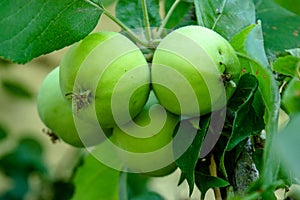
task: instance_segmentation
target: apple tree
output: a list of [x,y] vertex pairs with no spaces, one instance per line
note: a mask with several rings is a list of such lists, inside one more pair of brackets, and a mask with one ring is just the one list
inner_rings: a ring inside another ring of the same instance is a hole
[[[276,193],[280,190],[284,199],[299,199],[300,163],[297,155],[300,151],[299,143],[300,103],[300,3],[296,1],[266,0],[129,0],[51,0],[13,1],[3,0],[0,4],[0,56],[3,61],[24,64],[40,56],[68,47],[67,51],[60,62],[45,78],[36,97],[38,114],[53,142],[58,139],[78,149],[80,161],[71,167],[72,173],[67,182],[61,183],[66,192],[56,190],[55,199],[123,199],[169,199],[148,187],[149,180],[179,172],[178,185],[187,182],[189,198],[197,188],[201,193],[201,200],[211,188],[216,199],[277,199]],[[15,151],[0,158],[0,166],[6,174],[14,176],[17,170],[10,169],[9,164],[20,167],[21,171],[31,170],[43,173],[46,167],[41,160],[40,145],[26,138]],[[109,17],[111,24],[117,25],[121,31],[95,30],[101,16]],[[27,153],[38,159],[28,163],[17,157],[29,146],[33,146]],[[7,84],[25,96],[31,96],[20,84]],[[0,141],[8,133],[0,124]],[[24,190],[18,197],[22,196],[28,189],[26,184]],[[22,179],[26,183],[27,176],[26,172]],[[14,199],[11,194],[2,197]],[[284,116],[289,122],[282,123]]]

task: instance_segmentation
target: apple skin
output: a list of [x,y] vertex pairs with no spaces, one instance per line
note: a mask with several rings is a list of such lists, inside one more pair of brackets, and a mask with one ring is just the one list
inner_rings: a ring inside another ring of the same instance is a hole
[[[117,151],[120,158],[128,169],[133,172],[142,173],[149,176],[164,176],[173,172],[177,167],[173,159],[173,152],[172,141],[175,128],[179,121],[179,117],[166,111],[159,103],[153,92],[151,91],[147,102],[144,108],[138,116],[134,119],[134,123],[140,126],[136,126],[132,123],[126,124],[121,127],[114,127],[111,139],[119,148],[124,149],[121,151]],[[129,153],[145,154],[143,156],[137,157]],[[150,155],[146,154],[147,153],[158,151],[161,150],[161,152]],[[160,164],[166,161],[166,166],[161,166]],[[169,162],[171,158],[172,162]],[[162,167],[157,167],[158,165]]]
[[[41,120],[52,131],[60,138],[65,142],[73,146],[78,147],[90,146],[98,144],[106,139],[106,137],[102,137],[101,134],[96,134],[99,128],[97,124],[91,124],[84,121],[77,120],[75,125],[73,116],[72,112],[72,108],[69,103],[63,96],[60,89],[59,78],[59,67],[55,67],[46,77],[43,81],[38,92],[37,97],[37,110]],[[79,136],[76,126],[84,130],[84,132]],[[112,129],[105,129],[104,132],[108,135],[111,133]],[[81,142],[83,138],[84,142]]]
[[241,69],[239,61],[234,50],[227,40],[212,30],[199,26],[185,26],[174,31],[167,35],[161,42],[154,53],[151,70],[153,89],[160,103],[169,111],[178,115],[182,115],[191,117],[204,115],[225,106],[228,99],[231,97],[235,90],[234,84],[230,84],[228,79],[237,84],[241,73]]
[[73,107],[74,113],[78,115],[78,118],[89,121],[98,121],[102,128],[111,128],[118,124],[124,124],[131,120],[140,112],[145,104],[149,94],[150,88],[150,70],[146,61],[141,51],[135,44],[122,34],[115,32],[103,32],[92,33],[81,41],[72,46],[62,59],[60,66],[60,84],[63,95],[73,100]]
[[284,90],[282,98],[282,103],[283,107],[287,112],[288,114],[292,114],[292,115],[300,112],[300,80],[298,77],[294,77],[288,84],[286,89]]

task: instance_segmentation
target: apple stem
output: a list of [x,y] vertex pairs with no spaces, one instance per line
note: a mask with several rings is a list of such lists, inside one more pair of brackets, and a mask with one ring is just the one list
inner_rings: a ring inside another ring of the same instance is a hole
[[150,27],[150,23],[147,9],[147,5],[146,0],[143,0],[142,3],[142,8],[144,17],[145,29],[146,38],[150,44],[152,41],[152,39]]
[[102,12],[110,19],[114,22],[120,27],[128,33],[129,37],[130,37],[136,42],[144,46],[148,46],[148,42],[144,41],[140,39],[139,38],[134,32],[132,32],[130,28],[129,28],[117,18],[113,15],[105,8],[103,6],[99,6],[99,5],[89,0],[83,0],[88,3]]
[[157,33],[159,37],[160,35],[161,37],[163,30],[164,30],[166,25],[175,9],[180,2],[182,0],[175,0],[175,2],[174,2],[164,18],[159,28]]

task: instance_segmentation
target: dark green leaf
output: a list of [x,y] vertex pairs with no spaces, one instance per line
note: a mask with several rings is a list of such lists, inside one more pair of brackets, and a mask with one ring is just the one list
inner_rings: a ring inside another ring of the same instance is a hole
[[[253,25],[245,29],[236,35],[234,37],[231,43],[235,49],[235,50],[239,52],[239,56],[240,62],[243,67],[243,72],[246,73],[248,72],[256,76],[259,83],[258,92],[257,92],[254,100],[255,110],[264,110],[264,115],[265,129],[267,133],[267,137],[265,149],[264,154],[264,165],[263,176],[265,180],[266,184],[271,184],[276,179],[279,167],[279,159],[275,156],[269,155],[271,149],[271,145],[273,140],[273,136],[277,130],[278,118],[280,106],[280,98],[277,85],[271,70],[268,66],[266,62],[266,56],[264,52],[263,40],[260,23],[254,27]],[[256,48],[256,51],[261,53],[255,53]]]
[[36,57],[62,48],[82,39],[93,30],[99,19],[101,12],[96,8],[92,6],[83,0],[31,0],[33,1],[21,0],[14,1],[4,0],[0,4],[0,25],[1,29],[0,34],[0,55],[9,60],[20,63],[25,63]]
[[238,144],[245,139],[251,135],[259,134],[264,127],[264,122],[262,116],[258,116],[255,112],[254,108],[252,106],[253,98],[258,86],[257,80],[254,75],[246,74],[241,77],[239,81],[236,91],[230,100],[228,105],[228,109],[231,113],[235,113],[235,118],[233,122],[232,132],[226,147],[226,151],[230,151]]
[[[78,169],[76,173],[74,178],[75,192],[72,200],[92,199],[96,199],[115,200],[119,198],[119,178],[120,172],[114,169],[108,167],[99,161],[93,154],[89,154],[84,160],[84,164],[80,167]],[[102,150],[105,146],[105,142],[97,146],[93,151],[95,153]]]
[[255,150],[253,154],[253,160],[255,164],[256,167],[260,173],[262,172],[263,162],[263,149],[261,148],[259,148]]
[[231,39],[235,34],[247,26],[251,24],[255,23],[255,7],[252,0],[242,0],[244,1],[236,0],[218,0],[214,1],[210,0],[195,0],[195,5],[198,24],[212,29],[219,33],[227,39]]
[[[138,0],[126,1],[128,0],[119,0],[116,7],[116,14],[117,18],[130,28],[135,29],[137,29],[145,27],[144,18],[142,8],[142,1]],[[151,27],[157,27],[160,25],[161,19],[159,13],[159,1],[157,0],[147,0],[146,3],[147,3],[147,7],[150,24]]]
[[300,1],[294,0],[272,0],[274,1],[281,6],[295,13],[296,14],[300,15]]
[[293,76],[297,74],[297,69],[300,65],[300,58],[294,56],[288,55],[289,56],[279,57],[273,64],[273,70],[278,73],[283,74],[287,76]]
[[25,86],[23,85],[25,84],[18,82],[20,81],[14,81],[10,79],[4,79],[6,80],[2,80],[1,86],[2,86],[4,90],[10,94],[11,94],[17,97],[28,98],[32,98],[33,96],[32,92]]
[[71,183],[66,181],[58,180],[53,183],[54,196],[53,199],[58,200],[66,200],[71,199],[72,196],[74,192],[74,185]]
[[[201,123],[200,125],[201,129],[197,131],[197,132],[191,145],[190,146],[179,159],[175,160],[177,165],[181,170],[184,177],[187,181],[190,189],[190,195],[193,191],[195,181],[194,172],[200,153],[201,147],[205,137],[206,133],[207,132],[210,120],[210,117],[206,117],[202,119],[201,118]],[[188,120],[186,121],[181,121],[181,126],[184,126],[184,132],[185,130],[187,136],[192,137],[191,135],[196,132],[194,127]]]
[[197,167],[195,173],[195,183],[201,192],[201,199],[204,200],[205,195],[207,191],[211,188],[225,187],[229,185],[230,184],[226,181],[218,177],[211,176],[209,172],[210,159],[205,159],[207,160],[200,161],[198,162]]
[[[177,6],[173,12],[167,24],[166,23],[166,28],[168,28],[170,29],[175,27],[184,22],[184,18],[187,17],[189,17],[188,14],[192,7],[192,4],[187,2],[181,1]],[[165,3],[165,13],[167,13],[171,7],[175,0],[166,0]]]
[[255,0],[256,2],[257,18],[261,20],[263,28],[264,34],[265,44],[266,50],[269,56],[283,52],[287,49],[298,47],[300,44],[300,34],[299,36],[300,28],[299,30],[300,24],[300,16],[297,15],[283,8],[278,5],[272,0],[265,0],[261,1],[259,0]]
[[7,137],[8,133],[8,132],[5,126],[3,126],[0,122],[0,141]]
[[148,187],[147,189],[148,180],[149,182],[149,177],[143,176],[139,174],[131,173],[126,173],[127,177],[126,182],[127,183],[127,187],[128,199],[131,199],[135,197],[140,196],[149,192]]
[[14,151],[7,154],[3,156],[0,160],[0,164],[5,173],[10,176],[14,176],[14,174],[18,173],[18,174],[22,173],[28,175],[29,175],[30,172],[37,171],[42,173],[46,172],[45,166],[44,166],[42,158],[42,151],[43,151],[42,147],[39,143],[39,142],[33,139],[29,138],[22,138],[19,142],[18,146],[17,147]]
[[33,173],[37,175],[46,174],[46,169],[42,159],[42,148],[38,141],[30,138],[22,138],[19,142],[18,146],[10,152],[4,155],[0,159],[0,168],[2,172],[12,179],[13,183],[14,183],[11,189],[2,195],[1,194],[0,199],[10,200],[23,199],[25,195],[29,190],[29,180],[32,174]]

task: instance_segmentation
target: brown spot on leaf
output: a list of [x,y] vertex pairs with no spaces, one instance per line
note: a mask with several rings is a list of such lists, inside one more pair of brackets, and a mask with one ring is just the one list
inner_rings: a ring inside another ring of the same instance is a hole
[[296,37],[300,36],[299,35],[299,31],[298,30],[294,30],[293,35]]
[[242,72],[242,74],[246,73],[246,69],[244,67],[241,72]]

